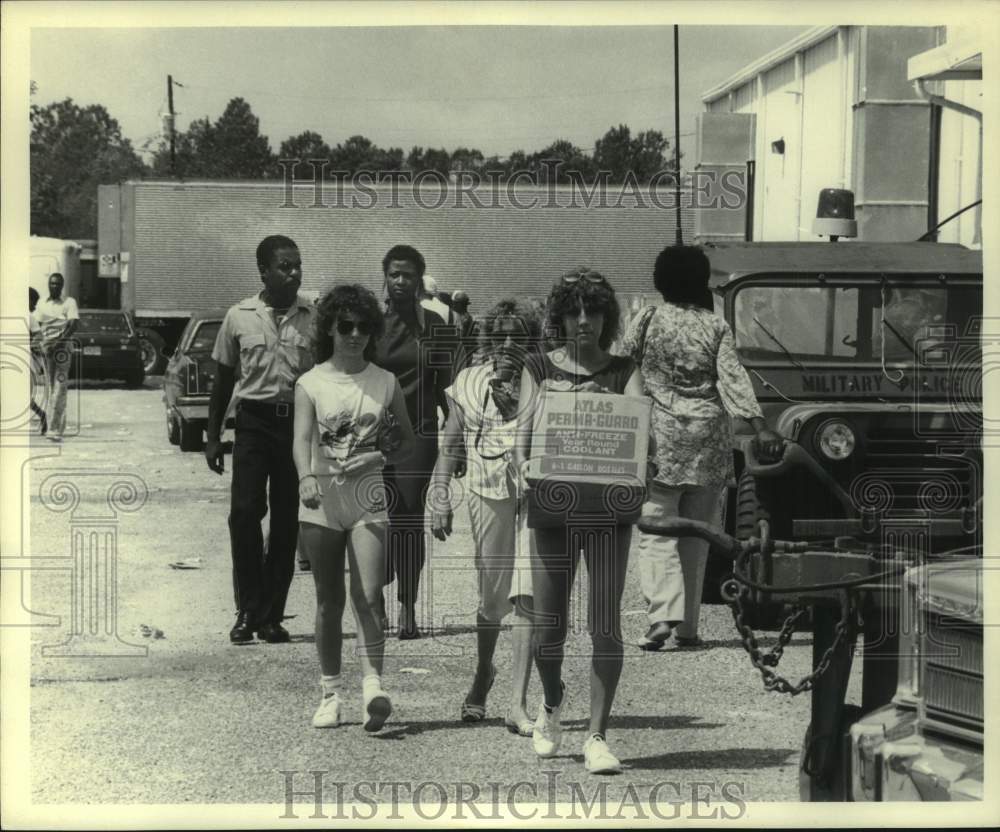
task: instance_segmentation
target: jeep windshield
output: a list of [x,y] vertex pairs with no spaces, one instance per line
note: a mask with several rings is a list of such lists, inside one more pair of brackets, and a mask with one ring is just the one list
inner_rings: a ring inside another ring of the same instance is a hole
[[[878,363],[884,360],[894,366],[941,361],[957,342],[975,345],[978,339],[977,322],[982,314],[982,286],[971,283],[945,285],[898,276],[883,281],[852,282],[845,278],[831,279],[826,286],[816,285],[816,278],[811,278],[809,285],[795,284],[785,278],[775,278],[774,284],[766,285],[754,280],[736,291],[734,302],[735,337],[740,358],[748,364],[777,362],[804,365],[815,363]],[[979,350],[962,349],[960,361],[978,362]]]

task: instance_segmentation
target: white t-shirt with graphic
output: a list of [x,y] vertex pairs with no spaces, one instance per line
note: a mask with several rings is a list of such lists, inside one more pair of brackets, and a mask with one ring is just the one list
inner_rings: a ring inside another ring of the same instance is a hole
[[395,421],[390,410],[396,383],[395,376],[371,363],[360,373],[348,374],[334,368],[326,361],[302,375],[296,383],[306,394],[314,405],[316,417],[313,440],[311,472],[317,475],[337,475],[341,464],[349,458],[366,452],[379,451],[387,452],[391,446]]

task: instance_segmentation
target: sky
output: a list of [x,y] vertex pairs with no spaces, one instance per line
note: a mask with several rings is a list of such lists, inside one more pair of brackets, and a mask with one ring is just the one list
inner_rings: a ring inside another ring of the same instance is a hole
[[[589,151],[609,127],[625,123],[633,130],[658,129],[673,142],[673,35],[671,26],[507,26],[258,28],[34,28],[30,41],[30,77],[38,86],[31,103],[42,105],[70,97],[79,104],[103,104],[138,150],[157,148],[167,104],[167,74],[182,85],[173,91],[178,130],[200,117],[218,118],[231,98],[241,96],[249,102],[276,153],[284,139],[308,129],[321,134],[330,146],[358,133],[383,147],[476,147],[487,156],[538,150],[561,137]],[[693,160],[695,115],[703,111],[702,94],[751,62],[796,36],[804,26],[720,26],[684,25],[680,27],[681,150]]]

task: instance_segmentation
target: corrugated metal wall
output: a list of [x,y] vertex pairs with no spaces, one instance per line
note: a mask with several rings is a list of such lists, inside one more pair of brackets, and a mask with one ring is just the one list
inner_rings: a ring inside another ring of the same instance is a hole
[[[446,207],[431,211],[418,207],[409,186],[399,189],[398,207],[384,207],[391,202],[388,192],[380,189],[377,208],[313,208],[313,188],[295,188],[294,207],[283,207],[286,192],[281,184],[235,183],[135,183],[135,228],[131,272],[136,292],[135,307],[140,313],[171,312],[229,305],[261,287],[253,254],[263,236],[279,233],[295,239],[303,253],[304,289],[322,291],[336,281],[357,281],[381,292],[381,258],[392,245],[405,242],[421,250],[440,289],[468,291],[474,312],[507,295],[544,297],[561,272],[583,263],[602,271],[622,294],[651,291],[652,266],[659,249],[674,242],[675,214],[671,208],[641,207],[545,208],[552,200],[546,189],[518,188],[514,197],[523,204],[534,202],[540,206],[527,211],[512,207],[504,195],[496,200],[500,207],[472,208],[469,196],[459,208],[453,193]],[[370,198],[346,189],[339,198],[331,186],[325,190],[325,203],[350,204],[353,197],[366,204]],[[693,239],[694,213],[681,211],[686,241]],[[558,204],[570,203],[569,193],[559,190],[554,197]],[[435,188],[422,197],[425,205],[435,202]],[[673,195],[662,192],[660,204],[671,205]],[[481,203],[493,205],[493,194],[480,194]],[[627,191],[622,205],[634,205]]]
[[843,164],[845,132],[843,122],[851,118],[851,108],[845,105],[846,97],[843,61],[838,61],[838,37],[834,35],[805,52],[803,56],[804,66],[802,104],[802,143],[801,176],[798,239],[819,239],[812,234],[812,223],[815,216],[819,192],[825,188],[841,188],[848,187],[844,179]]
[[[938,221],[943,220],[952,214],[982,197],[982,135],[979,121],[973,117],[948,109],[942,111],[939,169],[939,186]],[[982,217],[981,208],[970,210],[943,226],[938,237],[939,241],[982,246]],[[983,81],[949,81],[942,84],[944,97],[981,111],[983,107]]]
[[[796,70],[796,58],[792,56],[763,75],[763,102],[758,101],[757,172],[757,203],[755,239],[766,240],[797,240],[800,170],[800,156],[802,152],[800,99],[801,92]],[[785,149],[783,155],[772,151],[772,143],[780,139],[784,139]]]

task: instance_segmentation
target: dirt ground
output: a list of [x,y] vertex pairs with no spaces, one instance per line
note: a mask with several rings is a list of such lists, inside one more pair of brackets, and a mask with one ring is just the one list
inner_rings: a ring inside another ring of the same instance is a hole
[[[41,617],[32,631],[31,727],[31,791],[35,803],[284,803],[287,789],[309,791],[316,771],[355,794],[359,783],[439,784],[451,800],[471,783],[481,789],[473,800],[488,803],[494,786],[507,801],[512,784],[523,783],[516,799],[568,801],[604,782],[608,801],[691,799],[691,792],[734,795],[746,802],[798,800],[798,754],[808,719],[809,695],[793,698],[765,691],[738,640],[727,607],[702,608],[703,650],[645,653],[636,646],[646,627],[636,568],[630,567],[625,603],[626,662],[607,739],[627,768],[620,776],[597,778],[585,773],[581,751],[586,726],[589,649],[579,580],[566,664],[566,733],[559,757],[539,761],[528,740],[511,735],[502,726],[509,688],[510,633],[502,635],[496,660],[499,672],[483,723],[464,725],[457,716],[474,668],[476,586],[465,510],[456,513],[457,531],[445,544],[435,543],[422,583],[420,623],[427,637],[418,641],[388,640],[385,679],[396,709],[384,731],[371,737],[361,729],[361,702],[352,615],[345,613],[345,675],[348,725],[332,730],[314,730],[309,722],[318,700],[318,669],[313,641],[314,598],[311,575],[296,571],[288,605],[291,644],[231,646],[227,636],[233,617],[228,531],[229,476],[211,474],[199,453],[182,453],[167,443],[158,378],[138,390],[89,383],[70,397],[80,428],[60,449],[39,438],[30,475],[31,553],[65,559],[31,579],[30,609]],[[781,669],[793,679],[809,670],[810,636],[799,633],[785,653]],[[75,571],[87,583],[74,586],[71,553],[115,552]],[[74,618],[85,631],[96,603],[95,631],[70,641]],[[528,708],[537,709],[541,688],[533,674]],[[436,800],[433,786],[420,799]],[[170,568],[181,560],[197,568]],[[100,565],[114,561],[113,574]],[[372,800],[389,800],[382,790]]]

